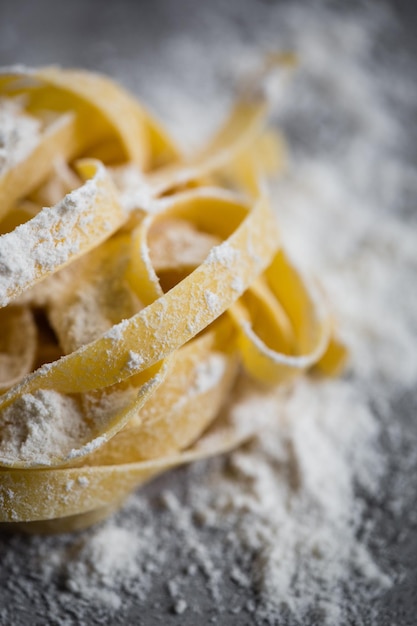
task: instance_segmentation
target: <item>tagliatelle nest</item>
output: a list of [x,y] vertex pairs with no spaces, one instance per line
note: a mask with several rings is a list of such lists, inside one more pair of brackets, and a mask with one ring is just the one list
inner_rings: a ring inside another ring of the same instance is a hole
[[345,357],[344,348],[333,336],[330,316],[316,287],[308,287],[283,250],[277,224],[259,180],[281,166],[284,146],[278,135],[265,131],[266,105],[260,96],[239,100],[226,123],[204,150],[186,159],[142,105],[107,78],[88,72],[48,68],[39,70],[2,70],[0,85],[0,381],[0,521],[42,530],[71,530],[93,522],[109,513],[137,486],[167,468],[232,449],[250,435],[237,424],[217,424],[207,431],[230,393],[241,363],[250,375],[272,385],[316,368],[330,374],[339,372]]

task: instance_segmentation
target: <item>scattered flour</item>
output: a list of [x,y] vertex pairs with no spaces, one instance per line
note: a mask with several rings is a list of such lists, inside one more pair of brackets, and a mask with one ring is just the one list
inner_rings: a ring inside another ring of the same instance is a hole
[[[15,598],[44,593],[49,598],[45,613],[64,623],[112,623],[112,614],[128,623],[128,606],[141,607],[170,624],[165,609],[200,624],[205,609],[219,624],[235,617],[237,624],[307,625],[380,624],[376,596],[386,591],[393,580],[376,563],[366,545],[376,526],[360,493],[378,499],[387,464],[380,442],[381,431],[392,427],[380,421],[374,406],[387,405],[395,390],[411,388],[417,380],[416,314],[417,242],[415,219],[406,212],[406,191],[415,188],[415,172],[407,153],[408,130],[398,112],[417,98],[414,88],[401,73],[375,61],[375,44],[389,26],[389,14],[377,6],[334,10],[324,3],[288,3],[264,7],[269,19],[261,25],[255,11],[253,42],[236,35],[235,26],[223,12],[216,15],[216,34],[229,47],[211,46],[209,56],[205,31],[200,38],[182,33],[165,37],[159,53],[167,69],[156,73],[148,92],[161,111],[165,109],[177,134],[198,135],[190,120],[196,107],[194,96],[205,104],[225,87],[208,73],[201,94],[195,87],[208,61],[224,79],[257,64],[264,49],[287,45],[300,55],[300,67],[287,86],[268,84],[276,119],[284,129],[294,152],[288,174],[272,189],[285,242],[300,265],[320,275],[351,353],[350,372],[340,380],[304,379],[289,387],[267,392],[243,379],[226,412],[229,419],[256,433],[251,442],[230,455],[195,464],[180,472],[177,484],[168,477],[150,488],[133,496],[117,516],[77,538],[37,538],[25,545],[20,567],[29,559],[39,578],[26,588],[16,568],[17,542],[6,549],[1,565],[17,580],[11,588]],[[134,85],[138,63],[111,55],[105,68]],[[13,615],[6,605],[0,614],[0,624],[10,623]],[[157,592],[158,586],[168,587],[169,599]],[[120,339],[120,325],[108,335]],[[191,68],[184,78],[175,67]],[[202,371],[202,386],[212,376]],[[158,500],[161,484],[166,486],[162,501]],[[377,557],[385,551],[382,538]],[[201,593],[201,581],[205,582],[206,595]]]
[[174,606],[174,612],[179,615],[183,614],[186,610],[188,606],[186,601],[182,598],[181,598],[177,600]]
[[120,607],[121,601],[120,596],[113,591],[115,580],[122,575],[125,579],[136,578],[138,569],[135,550],[132,550],[132,534],[122,528],[112,527],[105,532],[97,533],[90,542],[80,545],[76,561],[72,563],[72,569],[68,571],[67,584],[68,589],[77,595],[89,595],[92,601],[101,601],[116,609]]
[[151,583],[152,574],[158,565],[164,561],[163,555],[159,556],[154,554],[155,536],[153,529],[148,525],[140,534],[132,519],[120,525],[107,524],[89,536],[78,541],[65,554],[65,561],[62,572],[66,590],[75,596],[96,606],[104,606],[112,612],[120,610],[122,604],[121,593],[135,595],[140,598],[144,597]]

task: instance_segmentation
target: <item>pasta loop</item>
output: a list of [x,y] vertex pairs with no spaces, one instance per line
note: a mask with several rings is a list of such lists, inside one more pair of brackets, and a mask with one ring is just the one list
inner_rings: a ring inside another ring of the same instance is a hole
[[187,158],[140,103],[108,78],[88,72],[51,67],[37,70],[9,69],[0,74],[0,109],[3,105],[11,138],[7,159],[0,166],[0,522],[35,532],[79,529],[111,513],[135,487],[169,468],[230,450],[251,436],[250,430],[217,417],[242,369],[265,384],[282,383],[312,369],[329,376],[341,372],[347,351],[334,333],[334,322],[320,288],[306,280],[288,259],[262,180],[285,166],[286,147],[281,136],[265,129],[267,103],[256,89],[238,101],[222,128],[206,146]]

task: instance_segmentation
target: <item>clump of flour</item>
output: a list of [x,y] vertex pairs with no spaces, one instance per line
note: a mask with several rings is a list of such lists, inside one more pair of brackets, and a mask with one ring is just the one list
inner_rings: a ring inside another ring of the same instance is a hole
[[0,455],[11,461],[49,465],[54,455],[60,456],[71,450],[84,436],[86,427],[83,413],[75,399],[51,390],[41,390],[32,393],[24,394],[0,412],[2,426],[0,438]]

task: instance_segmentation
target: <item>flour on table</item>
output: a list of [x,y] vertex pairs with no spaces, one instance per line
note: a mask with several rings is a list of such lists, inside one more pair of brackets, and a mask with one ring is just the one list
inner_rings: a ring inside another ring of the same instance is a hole
[[[225,88],[232,77],[257,67],[265,51],[287,47],[299,54],[300,66],[287,80],[268,80],[267,90],[274,103],[273,117],[285,131],[292,154],[288,172],[271,190],[287,249],[301,267],[316,274],[324,285],[340,332],[352,353],[349,373],[338,380],[301,379],[290,386],[268,392],[242,379],[224,416],[254,434],[252,440],[234,453],[180,469],[176,485],[166,476],[163,496],[155,496],[152,486],[133,495],[117,515],[79,537],[37,538],[25,545],[25,558],[37,563],[38,580],[29,587],[31,594],[47,594],[49,614],[64,619],[70,608],[74,624],[96,614],[109,623],[107,610],[117,612],[118,618],[127,620],[129,600],[169,623],[183,613],[189,622],[201,622],[201,605],[208,607],[219,624],[231,615],[242,624],[302,625],[313,624],[380,623],[376,598],[387,591],[395,577],[380,564],[385,550],[382,538],[372,555],[367,544],[377,525],[361,494],[377,499],[387,475],[387,460],[379,438],[396,427],[379,415],[395,393],[415,387],[417,376],[417,273],[415,220],[407,211],[407,192],[415,190],[415,169],[407,151],[409,128],[400,116],[417,98],[414,86],[397,67],[375,61],[375,46],[390,27],[390,13],[378,4],[334,10],[325,3],[289,3],[262,6],[267,18],[262,22],[254,8],[250,37],[236,35],[236,24],[227,13],[218,13],[198,35],[171,30],[143,72],[142,81],[148,99],[178,138],[191,141],[214,127],[232,96]],[[101,67],[143,95],[137,58],[109,55]],[[13,572],[15,553],[10,549],[2,559],[2,566]],[[29,594],[17,575],[14,590],[16,599]],[[121,339],[123,322],[106,336]],[[204,388],[212,374],[203,370],[200,381]],[[5,607],[1,618],[10,624],[12,615]],[[401,510],[403,491],[398,489],[396,506]],[[212,46],[213,31],[222,45]],[[405,437],[397,427],[396,437]]]

